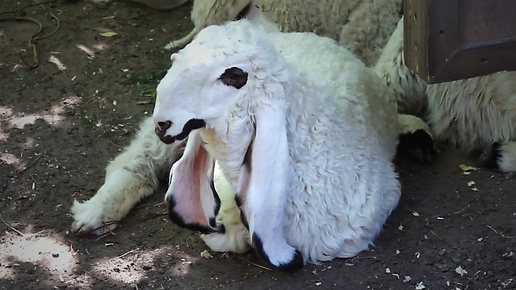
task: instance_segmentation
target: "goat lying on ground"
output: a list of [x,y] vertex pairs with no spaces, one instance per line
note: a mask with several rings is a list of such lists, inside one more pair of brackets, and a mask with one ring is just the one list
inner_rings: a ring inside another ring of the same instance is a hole
[[[167,174],[173,163],[181,155],[181,150],[165,146],[154,134],[152,120],[148,119],[143,122],[137,137],[128,147],[107,166],[105,182],[91,199],[83,203],[75,201],[71,210],[74,219],[72,229],[81,234],[101,234],[113,229],[117,224],[112,222],[122,219],[139,200],[151,194],[157,189],[160,180],[167,180]],[[426,125],[420,120],[410,115],[399,115],[400,133],[407,135]],[[273,24],[266,21],[255,6],[251,6],[246,12],[246,17],[258,22],[270,31],[278,31]]]
[[[328,0],[324,1],[314,0],[299,1],[295,0],[194,0],[191,17],[194,27],[192,31],[182,39],[170,42],[165,48],[181,48],[192,40],[195,35],[203,28],[210,25],[216,25],[242,18],[246,18],[252,10],[252,6],[258,6],[266,18],[274,22],[282,32],[314,32],[320,35],[332,38],[336,40],[355,54],[368,65],[374,64],[379,56],[382,49],[392,33],[400,16],[401,6],[401,0]],[[149,0],[137,0],[145,2]]]
[[[278,268],[295,268],[307,261],[314,262],[353,256],[369,247],[399,199],[400,187],[392,163],[397,143],[396,104],[376,75],[349,52],[331,40],[310,34],[265,33],[260,27],[246,20],[221,26],[213,26],[203,30],[192,44],[173,56],[174,64],[158,87],[158,99],[154,115],[161,139],[169,144],[189,136],[183,156],[173,165],[167,197],[171,218],[181,225],[206,233],[205,240],[215,249],[243,252],[247,234],[241,223],[227,223],[240,215],[237,209],[220,211],[222,224],[216,222],[221,200],[225,201],[236,192],[235,198],[258,255]],[[148,176],[148,171],[157,172],[171,164],[176,157],[179,147],[160,144],[158,138],[149,136],[153,126],[147,119],[130,148],[109,165],[119,167],[118,174],[133,186],[123,186],[108,172],[106,183],[92,199],[84,204],[74,203],[72,210],[75,219],[74,228],[88,233],[114,215],[125,215],[138,199],[150,194],[157,178]],[[221,190],[222,199],[213,191],[214,166],[216,160],[228,182],[230,190]],[[114,201],[124,204],[113,209]],[[130,158],[123,167],[120,161]],[[99,227],[97,234],[108,229]]]
[[[265,33],[261,27],[245,20],[206,28],[186,48],[172,56],[173,65],[157,87],[158,96],[153,118],[157,126],[156,131],[162,141],[168,144],[177,143],[189,136],[183,156],[172,167],[166,198],[172,220],[185,227],[224,237],[226,225],[217,223],[216,218],[220,205],[219,196],[213,190],[214,165],[216,160],[229,184],[248,230],[252,244],[260,258],[280,269],[297,268],[307,261],[316,263],[338,257],[351,257],[368,248],[381,229],[386,219],[397,204],[400,194],[400,186],[392,163],[397,147],[397,131],[396,104],[376,74],[349,52],[330,39],[302,33]],[[232,215],[241,215],[237,210]]]
[[403,22],[401,18],[395,31],[386,46],[375,68],[376,72],[384,79],[392,94],[396,95],[399,112],[421,116],[429,125],[434,140],[449,143],[467,152],[478,151],[484,151],[479,160],[478,165],[494,168],[505,172],[516,171],[516,72],[504,72],[462,80],[428,85],[404,65],[403,54]]

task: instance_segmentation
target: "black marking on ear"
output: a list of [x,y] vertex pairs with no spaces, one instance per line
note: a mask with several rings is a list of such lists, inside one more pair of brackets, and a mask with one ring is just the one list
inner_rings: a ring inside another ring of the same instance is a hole
[[243,203],[241,199],[238,195],[235,195],[235,202],[238,207],[239,207],[240,213],[240,217],[243,225],[249,230],[249,225],[246,217],[244,212],[242,208]]
[[235,198],[235,202],[238,207],[240,207],[244,204],[243,203],[241,199],[240,196],[236,195]]
[[237,21],[242,19],[247,18],[248,15],[250,11],[252,6],[252,2],[251,2],[243,8],[238,14],[234,20]]
[[491,169],[499,169],[498,163],[502,157],[501,150],[501,144],[497,142],[495,142],[485,150],[484,151],[481,155],[476,162],[477,166],[483,167]]
[[222,223],[218,225],[217,225],[215,216],[209,219],[209,221],[210,225],[214,225],[213,227],[215,228],[214,232],[215,232],[223,234],[226,232],[225,227]]
[[244,211],[241,208],[240,210],[240,217],[243,225],[245,226],[248,231],[249,229],[249,224],[245,215]]
[[225,70],[225,71],[219,78],[225,85],[234,87],[237,89],[239,89],[244,86],[247,82],[248,77],[248,73],[237,67],[232,67]]
[[248,170],[250,173],[252,166],[252,157],[253,143],[252,141],[248,148],[244,157],[243,164]]
[[[186,223],[182,216],[175,211],[175,208],[177,204],[174,197],[172,196],[168,199],[169,207],[169,217],[171,221],[180,226],[194,231],[198,231],[203,234],[216,233],[224,233],[226,228],[222,227],[216,227],[212,228],[196,223]],[[211,219],[209,222],[211,223]]]
[[215,228],[217,226],[216,221],[216,216],[217,216],[221,206],[221,201],[219,196],[215,188],[214,181],[212,180],[210,180],[210,187],[212,191],[212,193],[216,203],[214,210],[214,214],[215,218],[210,218],[210,220],[209,222],[211,226]]
[[291,261],[285,264],[281,264],[277,266],[272,264],[268,256],[265,252],[263,248],[263,243],[259,236],[255,233],[253,233],[253,237],[252,239],[254,248],[259,258],[274,268],[280,270],[289,272],[301,269],[304,265],[304,261],[302,256],[300,252],[296,249],[294,256]]

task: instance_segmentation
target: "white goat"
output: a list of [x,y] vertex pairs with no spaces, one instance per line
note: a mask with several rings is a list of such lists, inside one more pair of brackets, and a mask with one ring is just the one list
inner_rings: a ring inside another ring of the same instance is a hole
[[158,97],[153,117],[157,125],[156,132],[164,143],[173,144],[189,136],[183,156],[172,167],[169,188],[166,195],[172,220],[183,226],[220,236],[221,240],[233,240],[225,232],[229,225],[215,223],[221,200],[213,190],[214,166],[217,162],[228,182],[242,213],[244,224],[248,225],[252,244],[261,259],[280,269],[296,268],[308,261],[315,263],[339,257],[350,257],[368,249],[399,200],[400,186],[392,163],[397,145],[396,103],[375,73],[348,51],[331,40],[311,33],[265,33],[261,27],[245,20],[218,26],[210,26],[202,30],[192,42],[172,57],[173,65],[157,87]]
[[430,126],[430,130],[435,140],[452,144],[467,152],[479,150],[485,151],[479,160],[479,165],[493,168],[506,172],[516,170],[516,72],[504,72],[462,80],[428,85],[404,65],[403,54],[403,19],[401,19],[395,31],[386,46],[375,68],[376,72],[383,78],[393,94],[397,95],[398,110],[404,113],[422,116]]
[[211,25],[220,24],[242,18],[246,18],[250,12],[252,6],[259,6],[266,19],[275,22],[280,30],[286,32],[314,32],[320,35],[335,39],[342,45],[352,51],[368,65],[374,64],[379,56],[382,49],[392,33],[400,16],[401,6],[401,0],[329,0],[325,1],[313,0],[300,1],[294,0],[194,0],[191,17],[194,27],[192,31],[182,39],[170,42],[166,47],[168,49],[185,47],[202,28]]

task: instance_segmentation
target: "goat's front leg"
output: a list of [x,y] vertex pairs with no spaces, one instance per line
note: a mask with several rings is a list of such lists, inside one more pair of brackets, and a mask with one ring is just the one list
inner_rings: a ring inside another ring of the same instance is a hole
[[159,185],[159,176],[161,172],[165,173],[169,171],[174,161],[179,157],[181,149],[178,147],[168,146],[160,141],[154,132],[154,126],[151,118],[147,118],[142,124],[140,130],[135,138],[128,147],[106,167],[106,178],[104,183],[93,197],[87,201],[82,203],[75,200],[71,209],[73,219],[72,230],[79,234],[87,234],[91,233],[99,235],[107,232],[115,228],[119,220],[125,217],[138,201],[154,192]]
[[496,142],[485,148],[480,156],[477,161],[477,165],[483,167],[489,168],[503,172],[516,172],[516,141],[510,141],[508,142]]
[[225,232],[223,233],[212,233],[200,235],[201,237],[210,248],[215,251],[222,252],[245,253],[250,249],[250,239],[248,229],[244,224],[242,218],[242,212],[239,208],[241,204],[231,188],[229,183],[224,176],[221,169],[216,164],[215,169],[215,184],[216,190],[220,197],[221,202],[221,206],[217,216],[217,222],[224,226]]
[[398,114],[399,141],[397,149],[398,154],[404,156],[408,156],[419,161],[431,161],[433,156],[437,151],[435,148],[433,138],[428,125],[418,117],[406,114]]

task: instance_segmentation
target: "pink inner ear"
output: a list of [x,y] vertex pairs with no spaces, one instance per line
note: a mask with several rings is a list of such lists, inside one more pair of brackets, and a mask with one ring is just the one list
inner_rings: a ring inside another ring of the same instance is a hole
[[210,227],[207,219],[203,211],[201,199],[201,182],[208,182],[207,178],[207,174],[210,164],[209,155],[205,149],[199,143],[193,154],[184,155],[177,163],[174,167],[173,171],[172,181],[168,190],[174,199],[175,205],[174,210],[177,215],[182,218],[185,224],[195,224],[201,226]]

